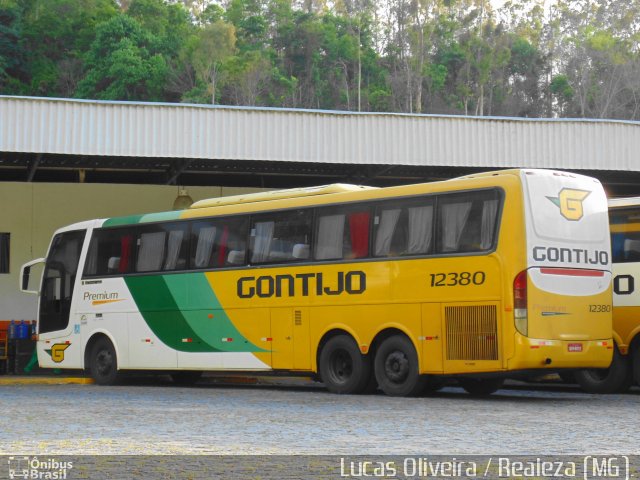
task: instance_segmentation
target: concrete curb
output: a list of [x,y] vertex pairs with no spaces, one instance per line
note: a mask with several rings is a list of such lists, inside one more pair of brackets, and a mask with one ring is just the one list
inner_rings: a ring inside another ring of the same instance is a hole
[[57,377],[47,376],[19,376],[8,375],[4,376],[0,376],[0,386],[17,385],[50,385],[73,384],[93,384],[94,380],[91,378],[73,377],[55,376]]

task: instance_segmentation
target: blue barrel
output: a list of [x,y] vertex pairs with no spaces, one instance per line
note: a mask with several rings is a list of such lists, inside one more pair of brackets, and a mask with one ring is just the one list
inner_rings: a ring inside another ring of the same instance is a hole
[[17,326],[14,320],[11,320],[9,325],[8,332],[8,338],[11,339],[15,339],[17,334]]
[[28,332],[29,330],[27,325],[24,320],[21,320],[17,327],[17,338],[22,339],[27,339],[28,337]]

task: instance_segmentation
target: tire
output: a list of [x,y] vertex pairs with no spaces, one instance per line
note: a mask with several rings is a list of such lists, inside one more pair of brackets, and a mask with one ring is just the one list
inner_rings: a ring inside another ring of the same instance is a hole
[[203,371],[181,371],[179,372],[175,372],[170,375],[172,380],[176,385],[185,386],[194,385],[202,377]]
[[633,380],[630,362],[628,357],[621,355],[616,345],[614,352],[612,362],[609,368],[605,369],[588,369],[576,371],[574,375],[576,381],[583,390],[589,393],[597,393],[601,394],[620,393],[627,391],[631,385]]
[[355,342],[350,336],[340,335],[332,338],[324,345],[321,351],[319,361],[319,367],[321,379],[330,392],[340,394],[358,394],[364,392],[366,388],[371,388],[371,362],[369,357],[361,354]]
[[458,381],[461,387],[468,393],[473,396],[481,397],[490,395],[494,393],[502,387],[504,383],[504,378],[460,378]]
[[117,366],[117,357],[115,349],[112,343],[109,339],[102,337],[93,345],[90,358],[90,374],[97,384],[102,385],[115,385],[119,379],[119,374]]
[[632,376],[636,384],[640,386],[640,342],[634,342],[633,351],[630,352],[631,360]]
[[374,364],[375,376],[381,390],[386,394],[392,396],[416,396],[423,392],[428,377],[419,375],[418,357],[412,342],[404,335],[395,335],[384,340],[376,352]]

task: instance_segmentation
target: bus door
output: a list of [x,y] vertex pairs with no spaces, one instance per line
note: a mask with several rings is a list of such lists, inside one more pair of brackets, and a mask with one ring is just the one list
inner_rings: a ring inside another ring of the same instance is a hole
[[271,321],[272,355],[271,364],[273,369],[302,370],[307,370],[311,368],[311,363],[309,323],[309,315],[308,308],[296,308],[286,307],[271,309]]
[[41,289],[39,307],[39,339],[44,351],[39,351],[40,363],[44,365],[59,364],[72,358],[80,358],[81,352],[81,341],[73,342],[74,326],[70,319],[73,298],[80,257],[87,230],[75,230],[57,234],[54,238],[46,260]]

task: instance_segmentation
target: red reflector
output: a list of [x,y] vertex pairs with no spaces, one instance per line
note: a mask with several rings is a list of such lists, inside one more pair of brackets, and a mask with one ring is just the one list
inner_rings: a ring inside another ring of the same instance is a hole
[[583,350],[583,344],[581,343],[572,343],[568,344],[568,351],[571,352],[582,352]]
[[541,268],[540,270],[542,274],[555,275],[573,276],[584,277],[604,277],[604,271],[582,269],[562,268]]

